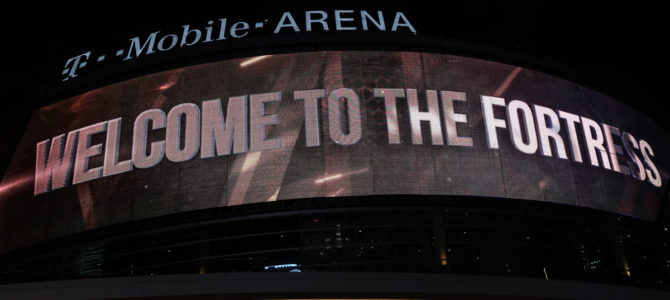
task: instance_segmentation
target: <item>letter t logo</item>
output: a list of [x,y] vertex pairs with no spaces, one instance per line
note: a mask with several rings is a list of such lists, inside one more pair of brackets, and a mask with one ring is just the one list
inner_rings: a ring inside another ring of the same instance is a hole
[[90,57],[91,51],[85,53],[68,59],[65,65],[65,69],[63,70],[62,74],[67,76],[61,81],[66,81],[72,78],[77,77],[76,71],[81,68],[85,67],[87,63],[86,60]]

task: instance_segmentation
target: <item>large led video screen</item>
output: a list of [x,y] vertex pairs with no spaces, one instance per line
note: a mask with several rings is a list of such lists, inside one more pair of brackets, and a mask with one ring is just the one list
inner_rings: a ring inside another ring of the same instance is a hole
[[33,114],[0,185],[0,252],[74,233],[128,221],[200,209],[299,198],[389,194],[468,195],[552,202],[598,209],[647,220],[655,219],[667,191],[670,136],[650,119],[607,96],[574,83],[528,69],[476,59],[440,54],[405,52],[325,51],[235,59],[181,68],[124,81],[43,107]]

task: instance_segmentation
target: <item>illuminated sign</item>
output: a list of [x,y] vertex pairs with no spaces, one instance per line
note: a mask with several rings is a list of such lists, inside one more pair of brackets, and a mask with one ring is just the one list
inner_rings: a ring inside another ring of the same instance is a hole
[[298,269],[300,265],[291,263],[292,264],[284,264],[276,265],[264,266],[264,269],[267,270],[276,270],[289,269],[292,271],[300,272],[300,270]]
[[[316,10],[304,11],[304,23],[297,22],[292,12],[284,12],[274,26],[270,24],[268,19],[258,20],[254,22],[239,21],[231,24],[227,18],[208,21],[206,26],[200,28],[187,24],[182,26],[178,32],[166,32],[156,31],[144,37],[140,36],[130,38],[128,48],[115,51],[114,56],[126,61],[150,54],[169,51],[174,49],[187,47],[232,39],[241,39],[252,33],[265,30],[268,25],[272,27],[272,33],[276,35],[285,32],[344,31],[344,32],[373,30],[394,32],[404,30],[416,34],[416,30],[403,12],[395,12],[390,16],[382,11],[352,10],[335,10],[331,12]],[[86,66],[92,56],[96,57],[96,63],[103,63],[108,56],[104,54],[94,55],[89,51],[81,54],[68,59],[62,72],[62,81],[67,81],[78,76],[78,71]]]
[[[193,103],[182,103],[171,108],[168,113],[160,109],[145,110],[134,119],[133,134],[124,144],[132,144],[131,159],[118,162],[122,118],[116,118],[73,130],[69,132],[37,143],[35,171],[35,195],[74,184],[131,171],[135,168],[150,168],[159,164],[164,158],[176,164],[196,158],[199,152],[201,159],[251,152],[282,149],[282,137],[267,138],[269,126],[280,126],[278,114],[265,114],[266,104],[281,101],[282,91],[238,96],[228,98],[227,112],[223,113],[220,99],[203,101],[200,105]],[[482,114],[488,149],[499,149],[498,129],[507,129],[512,144],[517,151],[530,155],[540,153],[544,156],[567,160],[569,150],[573,162],[583,163],[586,156],[591,165],[634,177],[658,187],[662,185],[660,173],[652,160],[654,152],[649,143],[613,126],[571,113],[525,102],[520,100],[511,100],[508,104],[504,98],[481,95]],[[416,89],[374,88],[373,95],[384,99],[388,144],[400,144],[400,126],[410,127],[412,145],[462,146],[473,147],[472,137],[458,136],[456,123],[467,123],[467,114],[454,112],[454,101],[468,101],[464,92],[424,90],[426,111],[421,111]],[[293,91],[294,98],[285,101],[303,101],[305,115],[299,117],[304,119],[305,147],[321,146],[322,134],[319,129],[321,121],[318,112],[325,109],[320,105],[322,99],[326,100],[328,132],[324,133],[335,145],[348,146],[361,142],[363,131],[360,97],[352,88],[339,88],[329,92],[324,89]],[[399,124],[397,109],[401,98],[406,101],[409,117],[406,124]],[[150,131],[165,129],[165,140],[148,143]],[[99,155],[105,157],[102,166],[89,168],[89,158]],[[421,122],[428,124],[430,143],[424,142]],[[104,133],[105,142],[91,145],[91,136]],[[495,117],[493,110],[494,106],[505,107],[506,117]],[[568,137],[566,141],[561,136],[562,127]],[[579,146],[583,144],[587,150],[583,155]],[[577,130],[583,133],[582,140],[578,139]]]
[[36,110],[0,185],[0,251],[101,226],[190,210],[298,198],[393,194],[468,195],[553,202],[593,208],[653,221],[660,209],[668,182],[670,135],[646,117],[605,95],[548,75],[518,67],[450,55],[406,52],[327,51],[306,53],[273,55],[203,64],[140,77],[92,91]]

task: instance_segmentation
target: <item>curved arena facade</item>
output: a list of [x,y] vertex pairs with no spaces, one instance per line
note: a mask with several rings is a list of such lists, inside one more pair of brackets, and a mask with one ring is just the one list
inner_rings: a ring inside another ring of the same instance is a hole
[[670,242],[668,198],[670,138],[667,123],[647,113],[649,105],[640,104],[603,85],[556,65],[501,49],[444,36],[448,30],[422,19],[424,14],[408,9],[269,9],[258,15],[215,16],[205,13],[148,25],[137,21],[107,40],[63,48],[64,56],[53,55],[54,74],[35,79],[41,93],[15,112],[22,122],[8,148],[0,190],[0,294],[2,298],[219,299],[522,299],[666,299],[670,288]]

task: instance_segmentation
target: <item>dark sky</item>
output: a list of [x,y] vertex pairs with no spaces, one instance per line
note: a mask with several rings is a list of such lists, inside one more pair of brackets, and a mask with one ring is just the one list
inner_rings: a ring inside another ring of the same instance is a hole
[[[665,112],[665,90],[667,86],[667,27],[664,10],[658,7],[609,2],[605,5],[539,1],[518,2],[502,1],[446,1],[438,7],[437,2],[407,1],[401,6],[378,5],[366,2],[304,5],[295,9],[283,3],[250,2],[244,7],[213,7],[207,2],[190,1],[177,6],[158,1],[154,7],[135,7],[132,2],[119,4],[89,4],[90,7],[32,6],[26,4],[5,13],[6,17],[2,19],[4,67],[1,71],[4,109],[0,112],[0,134],[3,138],[4,146],[0,148],[0,170],[4,172],[5,165],[31,113],[47,95],[53,94],[50,86],[56,84],[66,58],[93,49],[114,49],[127,44],[128,38],[161,30],[173,30],[184,24],[200,24],[223,17],[254,20],[260,16],[279,17],[284,10],[300,12],[310,9],[332,10],[337,9],[399,10],[405,12],[421,37],[438,37],[454,47],[454,54],[473,56],[518,65],[556,75],[608,94],[640,110],[669,130],[670,124]],[[408,42],[400,38],[399,43]]]

